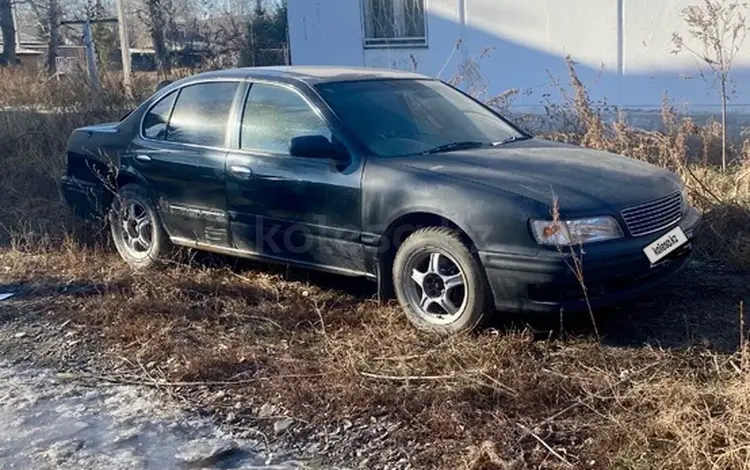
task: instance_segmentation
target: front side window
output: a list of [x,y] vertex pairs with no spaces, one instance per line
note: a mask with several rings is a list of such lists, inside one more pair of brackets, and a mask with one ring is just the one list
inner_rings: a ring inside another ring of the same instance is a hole
[[365,46],[370,47],[407,46],[423,46],[427,44],[426,33],[424,0],[363,0]]
[[144,117],[142,125],[142,132],[144,137],[151,139],[163,140],[166,136],[169,117],[177,92],[173,92],[160,100],[157,104],[150,108]]
[[457,142],[474,142],[487,145],[493,145],[511,138],[520,138],[524,135],[488,109],[448,85],[435,80],[385,79],[324,83],[316,86],[322,97],[345,124],[374,155],[389,157],[410,155],[429,151],[438,147]]
[[331,132],[325,122],[298,93],[284,87],[262,84],[255,84],[251,87],[243,114],[240,144],[242,149],[259,151],[265,153],[289,155],[291,142],[293,138],[308,136],[322,136],[331,141],[332,137]]
[[224,146],[230,112],[239,84],[235,82],[215,82],[189,85],[181,89],[171,116],[165,140],[176,142],[216,147]]

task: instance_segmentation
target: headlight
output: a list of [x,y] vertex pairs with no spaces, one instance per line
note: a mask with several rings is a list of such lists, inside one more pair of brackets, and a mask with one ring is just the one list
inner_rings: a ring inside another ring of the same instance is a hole
[[619,224],[614,218],[606,216],[581,219],[556,221],[542,220],[531,220],[532,233],[539,244],[558,246],[583,244],[619,238],[623,236],[623,232]]

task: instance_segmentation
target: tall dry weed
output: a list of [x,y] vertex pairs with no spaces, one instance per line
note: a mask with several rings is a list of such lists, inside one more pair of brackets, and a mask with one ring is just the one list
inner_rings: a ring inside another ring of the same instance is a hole
[[0,208],[0,243],[12,243],[18,249],[54,245],[82,229],[83,225],[73,219],[62,201],[58,183],[65,170],[67,141],[73,129],[93,123],[118,120],[136,105],[136,101],[154,89],[148,79],[139,80],[135,99],[129,98],[113,76],[104,76],[102,91],[89,87],[84,76],[76,75],[53,79],[27,71],[0,69],[0,169],[0,185],[2,197]]

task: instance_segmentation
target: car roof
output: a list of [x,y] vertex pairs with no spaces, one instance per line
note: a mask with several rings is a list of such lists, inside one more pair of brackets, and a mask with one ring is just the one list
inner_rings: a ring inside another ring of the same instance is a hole
[[396,70],[361,67],[315,66],[273,66],[271,67],[252,67],[228,69],[201,73],[190,77],[186,81],[228,78],[251,78],[287,82],[303,82],[312,85],[331,82],[390,79],[430,79],[430,77],[415,73]]

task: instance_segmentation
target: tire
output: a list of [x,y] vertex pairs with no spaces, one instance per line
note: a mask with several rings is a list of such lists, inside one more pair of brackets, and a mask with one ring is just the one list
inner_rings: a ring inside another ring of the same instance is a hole
[[489,309],[490,292],[483,268],[456,231],[446,228],[431,227],[417,230],[398,248],[393,265],[393,282],[396,295],[410,322],[418,329],[447,335],[476,329],[482,324]]
[[154,205],[145,188],[137,184],[129,184],[122,187],[114,198],[109,213],[110,231],[116,248],[122,259],[135,269],[142,270],[158,266],[170,249],[168,237],[162,226],[160,217]]

